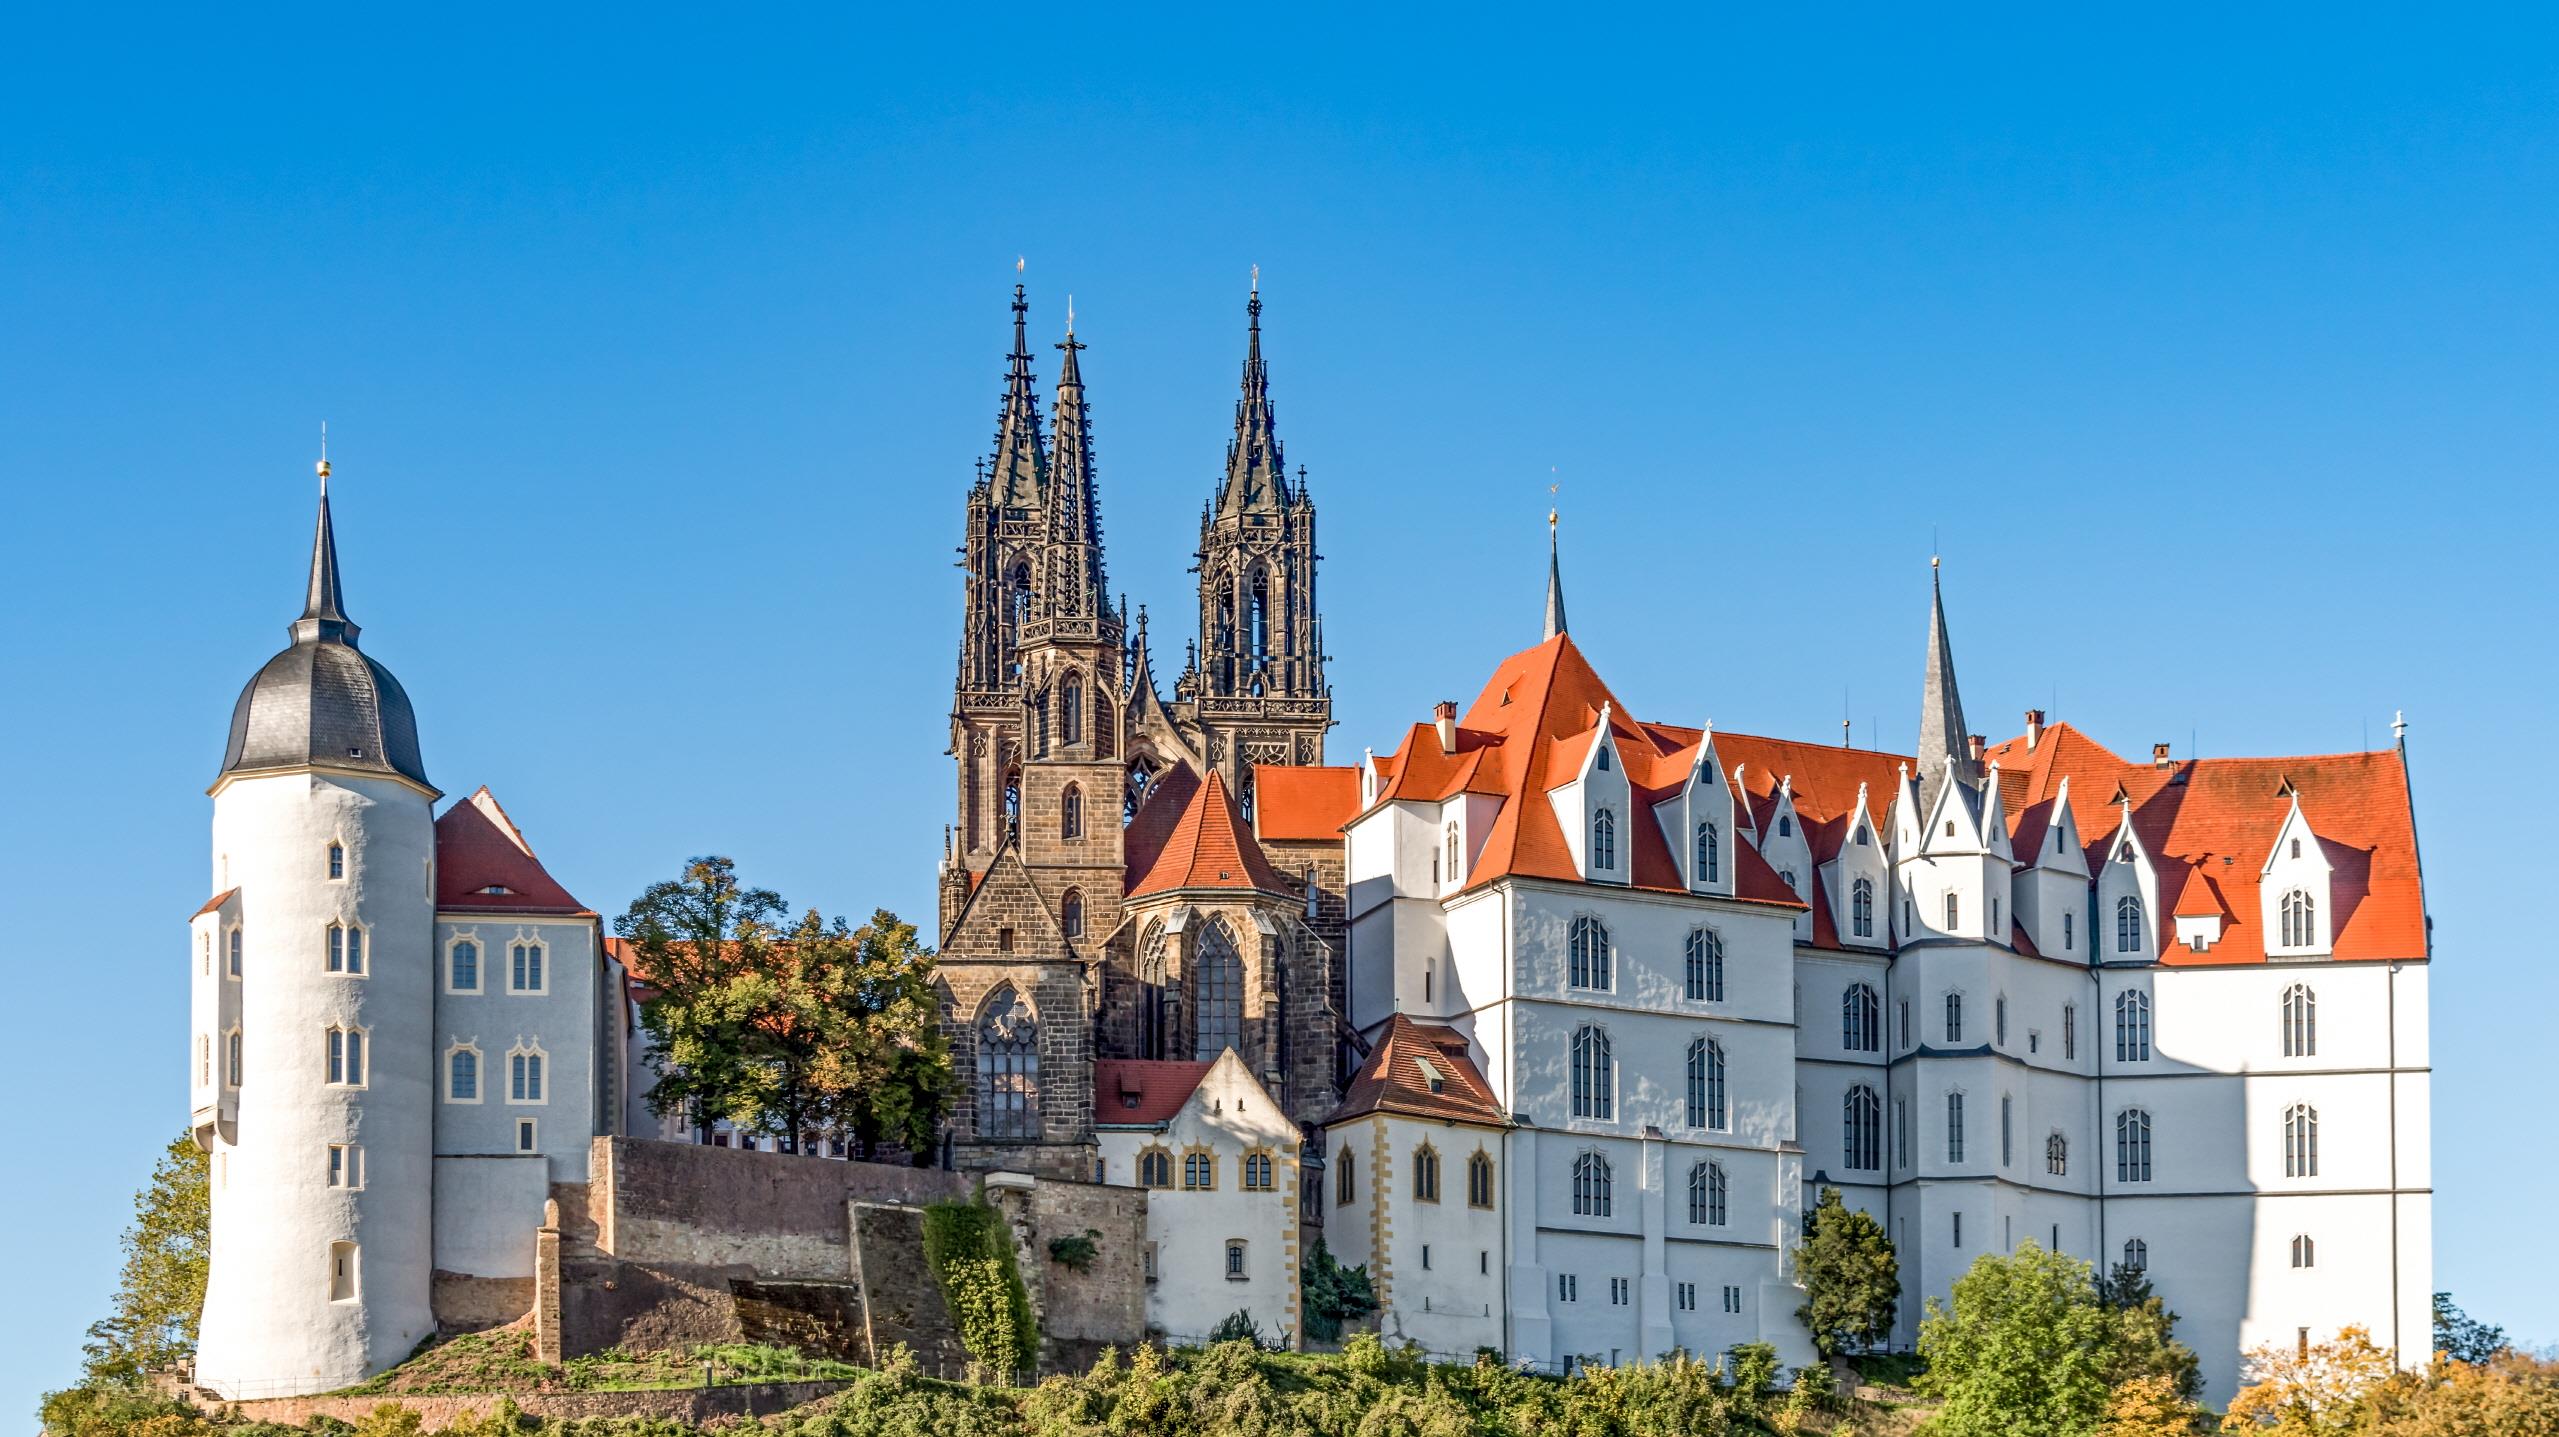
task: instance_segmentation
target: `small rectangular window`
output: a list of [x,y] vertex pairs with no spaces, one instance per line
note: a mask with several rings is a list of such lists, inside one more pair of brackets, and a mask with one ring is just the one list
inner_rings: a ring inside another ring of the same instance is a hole
[[328,1187],[357,1190],[362,1187],[362,1159],[360,1146],[348,1144],[333,1144],[328,1147]]
[[329,1296],[331,1301],[353,1301],[359,1296],[359,1254],[357,1244],[350,1242],[332,1242],[329,1247]]
[[1739,1315],[1742,1311],[1742,1289],[1736,1285],[1727,1285],[1722,1289],[1725,1313]]
[[518,1119],[516,1126],[516,1151],[525,1155],[538,1151],[537,1134],[537,1119]]
[[327,850],[327,877],[334,880],[345,878],[345,853],[341,844],[331,843]]

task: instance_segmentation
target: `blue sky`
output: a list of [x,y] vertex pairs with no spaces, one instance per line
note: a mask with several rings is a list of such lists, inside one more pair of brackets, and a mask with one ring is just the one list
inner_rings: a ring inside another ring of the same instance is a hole
[[2043,705],[2125,751],[2319,752],[2381,745],[2405,708],[2435,931],[2437,1284],[2533,1341],[2559,1341],[2559,1240],[2514,1200],[2559,1181],[2535,1122],[2559,978],[2506,918],[2541,891],[2535,803],[2553,741],[2552,394],[2559,393],[2559,53],[2549,12],[1982,13],[1955,23],[1845,10],[1775,22],[1471,9],[1459,17],[982,11],[944,29],[772,13],[733,29],[678,11],[125,13],[59,6],[18,16],[0,70],[0,740],[16,759],[0,825],[0,904],[22,1019],[5,1051],[22,1155],[0,1193],[0,1413],[67,1379],[111,1282],[127,1196],[184,1118],[184,918],[206,896],[206,798],[230,702],[296,611],[317,424],[330,423],[350,609],[418,702],[429,772],[453,794],[491,784],[571,890],[610,914],[689,854],[720,851],[800,905],[931,913],[964,485],[991,429],[1016,255],[1049,340],[1074,293],[1094,403],[1112,577],[1178,647],[1189,551],[1231,420],[1247,266],[1261,264],[1280,432],[1320,503],[1339,756],[1383,743],[1537,635],[1548,483],[1560,483],[1574,632],[1637,712],[1743,730],[1905,747],[1915,733],[1928,552],[1940,547],[1969,711],[1994,736]]

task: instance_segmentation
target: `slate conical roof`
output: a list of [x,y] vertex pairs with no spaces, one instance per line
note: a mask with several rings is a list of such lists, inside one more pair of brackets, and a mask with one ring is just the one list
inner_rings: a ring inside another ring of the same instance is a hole
[[1932,602],[1920,732],[1916,751],[1922,816],[1933,811],[1938,795],[1950,776],[1974,785],[1981,781],[1981,771],[1970,750],[1970,735],[1962,710],[1944,609],[1937,563],[1932,559]]
[[288,628],[292,643],[266,663],[245,687],[235,705],[220,776],[320,767],[344,771],[398,775],[433,790],[424,772],[411,703],[394,675],[356,647],[361,628],[346,616],[323,460],[321,492],[304,611]]
[[1556,534],[1556,516],[1550,511],[1550,571],[1546,602],[1542,642],[1552,640],[1568,631],[1564,600],[1561,587],[1559,551]]

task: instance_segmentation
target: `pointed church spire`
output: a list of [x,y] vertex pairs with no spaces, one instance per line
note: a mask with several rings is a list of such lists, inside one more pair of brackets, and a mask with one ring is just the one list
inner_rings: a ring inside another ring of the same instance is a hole
[[1922,815],[1931,811],[1949,776],[1977,785],[1980,780],[1979,766],[1972,757],[1969,732],[1962,711],[1943,604],[1939,560],[1932,555],[1932,604],[1920,734],[1916,755],[1919,768]]
[[1567,622],[1560,577],[1560,561],[1557,534],[1558,512],[1550,508],[1549,520],[1550,532],[1550,573],[1546,601],[1543,639],[1550,641],[1567,632]]
[[1107,608],[1096,487],[1090,437],[1090,415],[1078,355],[1086,346],[1075,338],[1071,297],[1065,339],[1056,346],[1063,354],[1054,401],[1052,433],[1054,440],[1049,471],[1049,529],[1054,551],[1055,591],[1046,596],[1046,611],[1053,615],[1087,617],[1103,614]]
[[1258,269],[1255,265],[1253,286],[1248,301],[1248,349],[1225,476],[1218,491],[1215,508],[1220,515],[1280,512],[1288,501],[1288,485],[1268,392],[1267,370],[1261,352],[1259,319],[1262,307],[1258,292]]
[[1045,456],[1027,336],[1027,304],[1023,285],[1016,283],[1012,301],[1014,340],[1009,360],[1006,389],[1000,413],[992,471],[993,502],[998,510],[1034,509],[1044,500]]
[[315,535],[303,615],[288,628],[295,642],[341,642],[354,647],[361,630],[345,613],[328,491],[331,468],[325,454],[325,427],[322,442],[322,456],[316,465],[320,490]]

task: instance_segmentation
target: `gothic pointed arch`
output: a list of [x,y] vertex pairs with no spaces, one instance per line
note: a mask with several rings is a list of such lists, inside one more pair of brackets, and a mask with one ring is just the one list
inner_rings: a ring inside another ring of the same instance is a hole
[[1027,998],[1008,982],[988,992],[975,1025],[976,1075],[976,1133],[980,1139],[1002,1141],[1035,1140],[1040,1134],[1040,1062],[1038,1017]]
[[1212,917],[1200,930],[1191,966],[1189,994],[1194,1036],[1194,1059],[1212,1060],[1229,1048],[1244,1050],[1244,966],[1238,945],[1222,917]]

